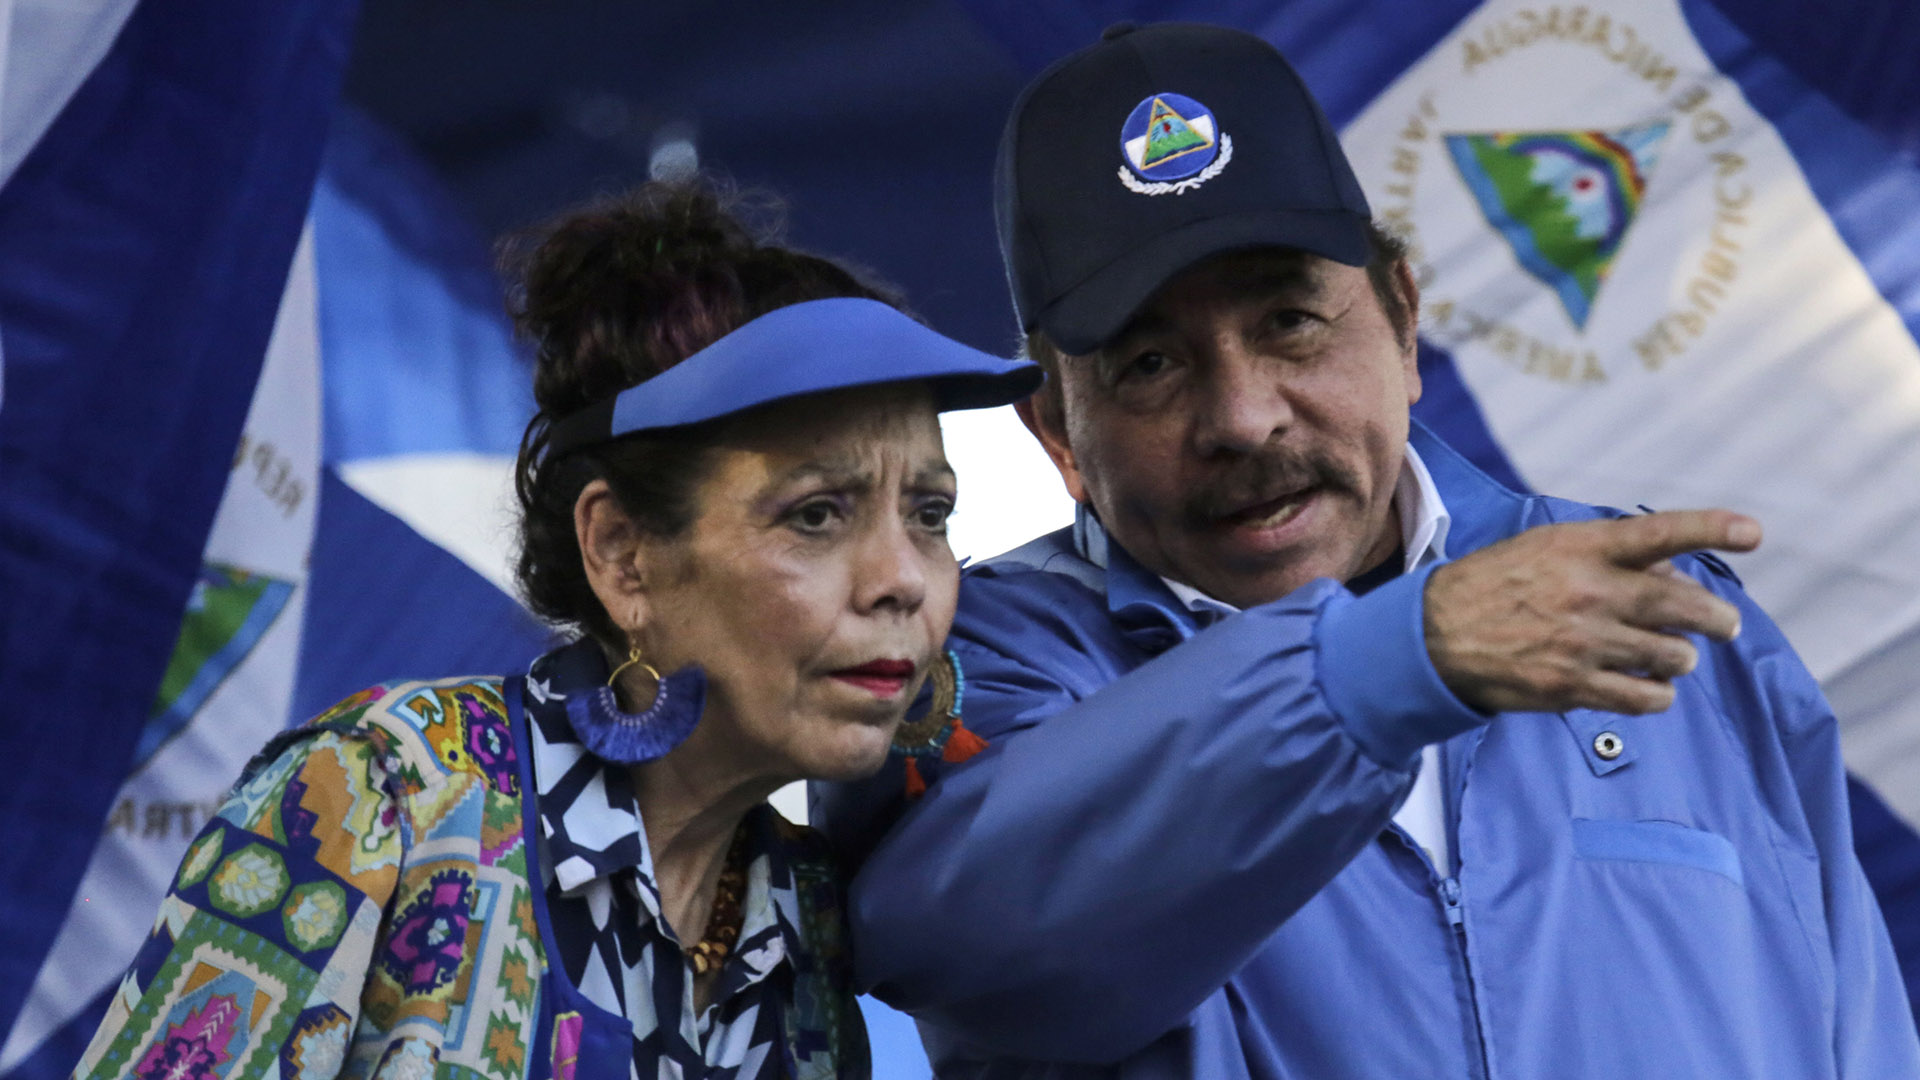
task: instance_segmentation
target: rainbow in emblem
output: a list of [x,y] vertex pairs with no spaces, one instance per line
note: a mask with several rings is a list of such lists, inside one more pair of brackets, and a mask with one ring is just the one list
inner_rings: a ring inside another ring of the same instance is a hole
[[1644,199],[1649,175],[1670,125],[1662,121],[1610,131],[1566,131],[1451,134],[1445,137],[1449,153],[1490,224],[1506,238],[1523,268],[1555,291],[1576,327],[1584,328],[1601,285],[1605,282],[1626,234]]

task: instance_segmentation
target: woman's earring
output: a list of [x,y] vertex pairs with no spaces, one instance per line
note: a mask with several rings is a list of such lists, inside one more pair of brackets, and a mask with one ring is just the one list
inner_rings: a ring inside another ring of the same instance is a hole
[[[629,658],[613,670],[606,684],[589,691],[572,693],[566,699],[567,714],[577,736],[597,756],[615,764],[632,765],[654,760],[673,750],[689,736],[701,717],[707,681],[703,668],[693,664],[667,676],[642,660],[638,647],[630,647]],[[628,668],[638,665],[656,681],[654,702],[639,714],[622,711],[612,685],[615,679]]]
[[965,762],[987,747],[987,741],[965,727],[961,714],[966,683],[957,654],[950,650],[929,671],[930,702],[926,713],[917,720],[905,721],[896,731],[891,750],[904,758],[905,794],[910,799],[917,798],[927,790],[928,782],[921,769],[920,758],[951,765]]

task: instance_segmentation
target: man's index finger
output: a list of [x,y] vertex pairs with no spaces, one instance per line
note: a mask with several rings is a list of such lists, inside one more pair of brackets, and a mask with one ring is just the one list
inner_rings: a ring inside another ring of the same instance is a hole
[[1645,569],[1664,559],[1696,550],[1749,551],[1758,546],[1762,534],[1758,522],[1744,515],[1722,509],[1665,511],[1595,523],[1604,529],[1602,552],[1616,565],[1633,569]]

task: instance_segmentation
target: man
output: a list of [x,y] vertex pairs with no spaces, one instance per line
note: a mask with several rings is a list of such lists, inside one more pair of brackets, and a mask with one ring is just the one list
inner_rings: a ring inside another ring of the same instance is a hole
[[1046,71],[1017,102],[999,157],[999,221],[1017,312],[1052,380],[1022,411],[1081,507],[1076,523],[969,572],[953,637],[966,680],[958,711],[984,750],[910,742],[912,777],[820,792],[817,819],[863,862],[851,916],[864,986],[917,1017],[937,1069],[951,1076],[1294,1077],[1920,1077],[1920,1049],[1879,913],[1853,856],[1835,724],[1811,677],[1722,563],[1693,549],[1750,550],[1759,526],[1725,510],[1633,516],[1504,490],[1414,423],[1416,289],[1397,245],[1377,231],[1329,124],[1285,61],[1259,39],[1213,27],[1163,26],[1118,33]]

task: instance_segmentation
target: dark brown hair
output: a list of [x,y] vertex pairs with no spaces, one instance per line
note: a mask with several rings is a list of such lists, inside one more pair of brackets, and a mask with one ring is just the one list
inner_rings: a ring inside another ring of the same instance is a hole
[[509,243],[502,256],[509,278],[509,308],[520,333],[536,348],[533,393],[538,410],[522,436],[514,483],[520,512],[517,583],[530,609],[550,621],[575,627],[624,650],[625,641],[587,582],[573,524],[574,503],[592,478],[605,478],[619,504],[644,532],[667,539],[682,534],[697,516],[696,493],[710,470],[719,422],[636,434],[554,455],[546,454],[551,424],[673,366],[744,323],[777,308],[808,300],[841,297],[871,298],[900,307],[899,299],[834,262],[778,245],[779,206],[764,196],[748,197],[702,180],[651,183],[571,212]]

